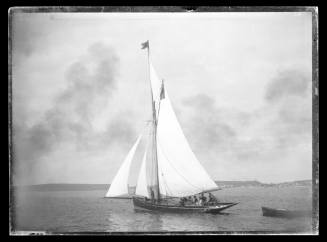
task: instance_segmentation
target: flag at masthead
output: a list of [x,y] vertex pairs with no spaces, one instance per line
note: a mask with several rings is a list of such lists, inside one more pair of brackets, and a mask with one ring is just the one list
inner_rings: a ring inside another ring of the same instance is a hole
[[145,42],[140,44],[142,45],[141,49],[149,48],[149,41],[148,40]]

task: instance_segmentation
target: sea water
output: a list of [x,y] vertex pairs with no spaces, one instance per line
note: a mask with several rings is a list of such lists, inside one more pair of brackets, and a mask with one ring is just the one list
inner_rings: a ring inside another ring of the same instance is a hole
[[262,216],[261,205],[276,208],[284,208],[294,210],[308,210],[312,208],[312,194],[311,187],[307,186],[299,187],[292,186],[290,187],[240,187],[223,189],[214,193],[221,202],[239,202],[239,204],[226,210],[221,214],[181,214],[134,211],[132,200],[104,198],[106,190],[84,191],[18,191],[15,196],[13,207],[13,214],[14,230],[19,231],[77,232],[154,232],[177,231],[230,231],[249,232],[253,231],[295,233],[312,233],[312,217],[290,219]]

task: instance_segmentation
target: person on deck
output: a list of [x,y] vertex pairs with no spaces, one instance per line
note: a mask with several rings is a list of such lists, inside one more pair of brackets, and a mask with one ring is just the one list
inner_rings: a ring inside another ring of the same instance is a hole
[[207,197],[203,195],[205,194],[201,193],[201,196],[202,206],[207,205]]
[[203,206],[203,199],[204,198],[200,197],[198,203],[199,206]]
[[186,198],[182,197],[179,202],[180,206],[184,206],[185,204],[185,199]]
[[198,200],[196,196],[194,195],[193,197],[193,201],[194,205],[197,205],[198,204]]
[[209,201],[207,201],[211,204],[217,204],[219,202],[217,198],[210,193],[209,194]]
[[202,200],[203,198],[203,200],[204,205],[207,201],[207,197],[203,195]]
[[202,192],[200,198],[201,206],[205,205],[206,201],[206,198]]

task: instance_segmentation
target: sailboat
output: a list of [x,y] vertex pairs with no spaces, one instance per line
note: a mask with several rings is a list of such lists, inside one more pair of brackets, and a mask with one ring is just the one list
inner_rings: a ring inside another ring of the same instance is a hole
[[136,187],[135,194],[128,194],[128,176],[135,151],[141,139],[142,133],[138,138],[127,155],[124,161],[114,179],[105,197],[126,198],[132,198],[133,204],[135,210],[157,211],[168,212],[187,212],[216,213],[233,206],[238,203],[231,202],[197,203],[184,203],[184,198],[188,198],[206,194],[220,189],[217,185],[210,177],[198,160],[189,145],[185,137],[175,114],[171,103],[163,80],[160,80],[151,62],[149,40],[142,44],[142,49],[147,49],[148,68],[150,83],[152,114],[144,153]]

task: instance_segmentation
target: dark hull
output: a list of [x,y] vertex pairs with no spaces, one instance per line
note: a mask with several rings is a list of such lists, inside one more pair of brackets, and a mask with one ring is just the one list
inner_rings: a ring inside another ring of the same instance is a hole
[[183,206],[175,205],[163,204],[159,204],[151,203],[151,201],[145,201],[144,198],[133,197],[133,201],[134,209],[136,210],[155,211],[160,212],[181,213],[211,213],[215,214],[220,212],[224,210],[237,204],[238,203],[219,203],[215,206],[187,206],[189,205]]
[[276,217],[292,218],[299,217],[307,217],[312,216],[312,212],[310,211],[299,211],[295,210],[291,211],[292,210],[276,209],[266,207],[262,207],[262,210],[263,216]]
[[103,198],[110,199],[132,199],[132,197],[105,197]]

